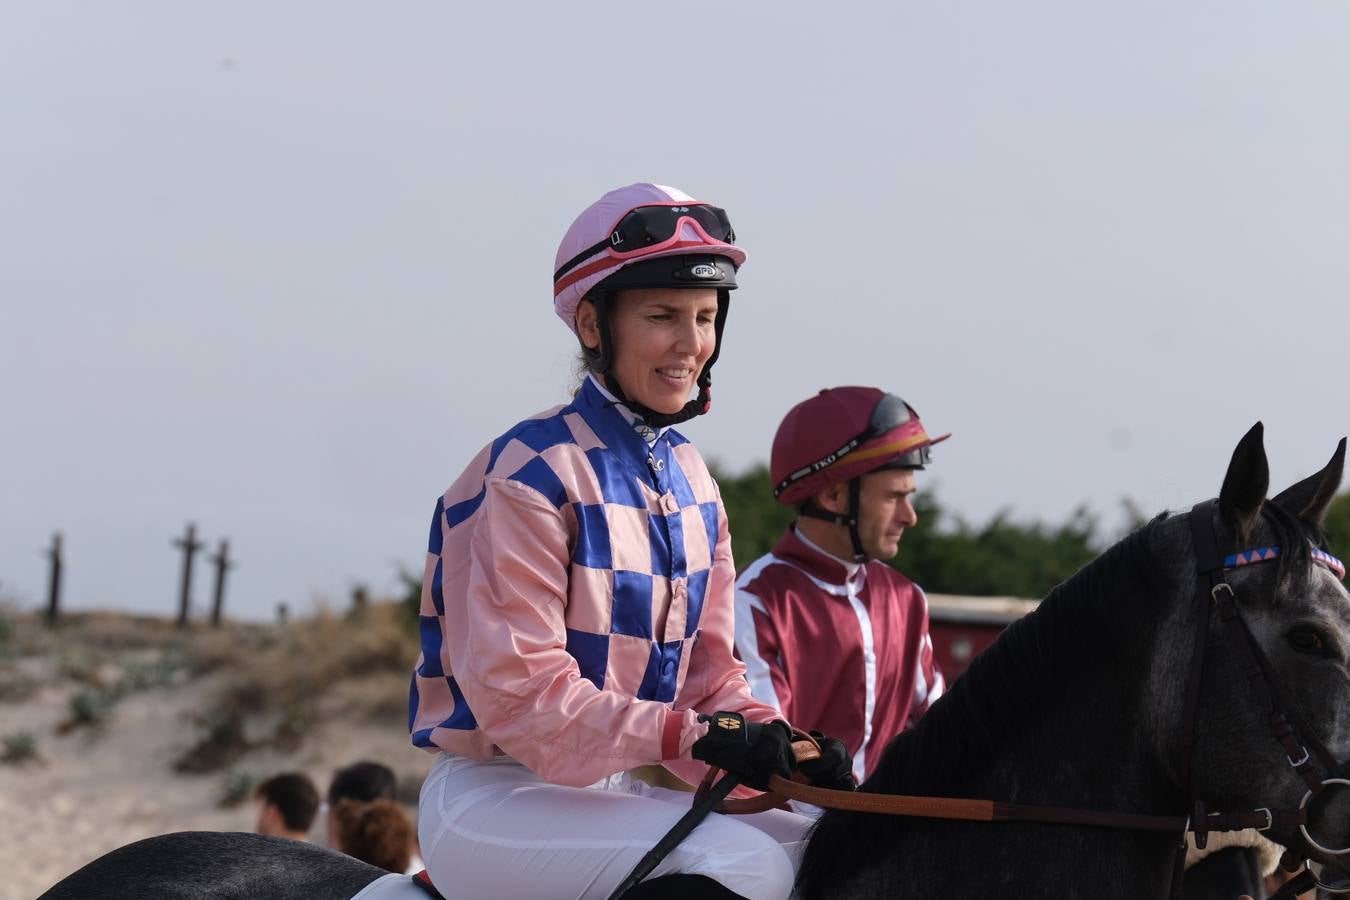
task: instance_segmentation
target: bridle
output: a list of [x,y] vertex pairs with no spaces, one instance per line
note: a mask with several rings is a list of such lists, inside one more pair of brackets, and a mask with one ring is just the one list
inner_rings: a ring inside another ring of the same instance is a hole
[[[1207,839],[1208,808],[1194,790],[1193,767],[1199,695],[1212,610],[1217,612],[1229,645],[1235,649],[1248,683],[1263,709],[1268,710],[1267,724],[1274,739],[1280,744],[1288,763],[1308,788],[1297,809],[1260,808],[1268,820],[1263,832],[1278,822],[1295,825],[1307,845],[1331,856],[1350,855],[1350,847],[1330,848],[1319,843],[1308,831],[1308,804],[1331,786],[1350,787],[1343,765],[1329,752],[1281,682],[1270,661],[1252,633],[1236,603],[1236,593],[1226,579],[1227,570],[1277,560],[1282,552],[1278,547],[1255,548],[1221,556],[1218,549],[1215,499],[1196,504],[1189,516],[1199,584],[1196,642],[1188,677],[1182,745],[1182,780],[1192,801],[1188,829],[1194,833],[1197,848],[1204,849]],[[1316,547],[1309,552],[1313,562],[1329,569],[1343,579],[1345,575],[1344,563]],[[1318,885],[1335,893],[1350,893],[1350,889]]]
[[[753,799],[723,801],[722,810],[736,814],[763,811],[792,799],[823,807],[869,813],[976,821],[1022,821],[1182,833],[1182,839],[1174,864],[1171,897],[1179,897],[1186,848],[1185,833],[1194,833],[1197,847],[1204,850],[1209,833],[1253,828],[1264,832],[1277,825],[1297,829],[1309,846],[1333,856],[1350,856],[1350,847],[1335,849],[1320,845],[1307,830],[1309,803],[1333,785],[1350,788],[1350,778],[1320,740],[1290,696],[1238,609],[1235,591],[1225,578],[1227,570],[1278,559],[1282,548],[1266,547],[1244,550],[1224,556],[1219,553],[1215,521],[1217,501],[1211,500],[1195,505],[1189,516],[1198,576],[1196,639],[1187,678],[1181,747],[1181,779],[1191,803],[1188,816],[1152,815],[1006,803],[986,800],[866,793],[824,789],[775,776],[769,780],[770,792]],[[1265,807],[1243,812],[1213,812],[1196,794],[1192,772],[1200,691],[1212,612],[1216,610],[1229,644],[1235,648],[1248,682],[1268,715],[1268,725],[1289,763],[1308,788],[1302,802],[1294,810]],[[1310,559],[1344,578],[1345,566],[1327,552],[1314,548]],[[1305,881],[1299,891],[1316,885],[1336,893],[1350,893],[1350,887],[1334,887]]]

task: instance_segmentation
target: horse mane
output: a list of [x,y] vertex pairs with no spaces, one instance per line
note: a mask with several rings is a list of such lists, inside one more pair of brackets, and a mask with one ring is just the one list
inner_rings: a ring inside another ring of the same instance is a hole
[[866,789],[902,793],[940,793],[953,790],[985,769],[1012,733],[1023,729],[1045,702],[1090,658],[1099,658],[1105,648],[1091,636],[1115,633],[1123,619],[1138,612],[1124,608],[1123,600],[1152,586],[1156,565],[1149,539],[1154,522],[1124,538],[1051,591],[1033,612],[1012,623],[992,646],[980,654],[917,725],[892,740]]
[[[1115,634],[1140,617],[1140,610],[1123,601],[1138,601],[1157,593],[1164,575],[1155,556],[1152,538],[1159,524],[1170,516],[1165,512],[1121,540],[1049,592],[1035,611],[1012,623],[992,646],[982,653],[915,727],[896,737],[887,748],[866,789],[894,793],[944,794],[984,772],[1011,735],[1027,726],[1040,707],[1074,677],[1081,664],[1111,651],[1109,644],[1091,636]],[[1310,548],[1325,544],[1319,529],[1266,500],[1262,516],[1271,533],[1271,541],[1282,547],[1278,578],[1297,577],[1309,570]]]
[[[1034,611],[1008,626],[993,645],[982,652],[914,727],[893,738],[872,776],[859,789],[882,793],[962,797],[961,786],[989,769],[1010,737],[1028,727],[1087,661],[1111,652],[1096,635],[1118,634],[1125,621],[1139,619],[1139,609],[1128,610],[1126,600],[1148,596],[1162,578],[1150,539],[1166,512],[1123,539],[1052,590]],[[814,828],[797,881],[805,896],[827,896],[830,891],[812,891],[810,884],[824,885],[847,861],[879,860],[912,820],[890,816],[870,817],[869,827],[847,827],[857,814],[828,810]]]

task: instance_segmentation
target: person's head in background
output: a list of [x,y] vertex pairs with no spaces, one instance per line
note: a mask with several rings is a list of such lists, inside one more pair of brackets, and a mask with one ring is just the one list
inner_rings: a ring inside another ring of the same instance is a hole
[[331,843],[334,849],[360,860],[391,872],[404,873],[410,866],[413,826],[408,816],[397,802],[386,798],[379,798],[369,802],[341,799],[331,806],[329,814]]
[[397,779],[392,769],[381,763],[363,760],[344,767],[336,771],[329,785],[326,798],[326,816],[327,842],[330,847],[337,847],[337,829],[336,808],[340,801],[345,800],[367,803],[379,799],[395,800],[397,790]]
[[254,796],[259,803],[256,833],[304,841],[316,816],[319,805],[319,793],[311,779],[301,773],[282,773],[266,780],[257,787]]

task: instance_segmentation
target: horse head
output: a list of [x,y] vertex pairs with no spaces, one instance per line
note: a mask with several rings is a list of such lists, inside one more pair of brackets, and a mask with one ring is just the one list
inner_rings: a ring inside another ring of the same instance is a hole
[[[1174,572],[1183,585],[1175,620],[1164,632],[1173,638],[1169,649],[1158,648],[1177,683],[1197,684],[1195,702],[1182,704],[1180,741],[1175,729],[1164,729],[1166,763],[1179,777],[1180,787],[1204,805],[1192,811],[1193,823],[1208,812],[1269,811],[1268,836],[1305,857],[1340,867],[1350,867],[1350,746],[1350,596],[1342,582],[1344,567],[1322,547],[1321,524],[1341,480],[1346,447],[1344,438],[1324,469],[1268,499],[1269,473],[1260,422],[1237,443],[1217,501],[1165,523],[1179,547],[1185,545],[1183,521],[1190,525],[1190,550]],[[1203,529],[1211,528],[1223,568],[1206,574],[1203,561]],[[1187,751],[1188,729],[1194,734],[1193,751]],[[1195,653],[1204,661],[1197,676]]]
[[[1267,499],[1269,473],[1259,423],[1238,443],[1218,496],[1183,515],[1162,515],[1122,540],[1050,592],[1036,610],[1009,626],[911,729],[893,738],[862,790],[873,793],[996,801],[1001,823],[940,821],[830,810],[821,819],[804,853],[798,888],[802,898],[895,896],[917,885],[931,894],[1000,895],[1014,883],[1024,896],[1165,896],[1174,882],[1178,834],[1188,826],[1202,842],[1210,831],[1259,827],[1273,840],[1334,870],[1350,868],[1350,844],[1350,776],[1341,761],[1350,759],[1350,597],[1342,583],[1343,566],[1323,548],[1320,525],[1342,477],[1345,441],[1322,471]],[[983,860],[983,866],[950,866],[963,855]]]

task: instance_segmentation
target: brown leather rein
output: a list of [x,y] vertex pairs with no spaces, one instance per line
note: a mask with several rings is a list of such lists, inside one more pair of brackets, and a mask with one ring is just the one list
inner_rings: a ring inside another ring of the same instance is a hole
[[[793,800],[824,808],[888,815],[985,822],[1018,821],[1177,832],[1191,827],[1188,817],[1105,812],[1066,807],[1017,804],[988,800],[887,794],[827,789],[774,775],[769,779],[770,791],[751,798],[727,798],[717,810],[729,814],[751,814],[784,807]],[[1231,814],[1215,813],[1208,817],[1208,831],[1223,831],[1270,827],[1270,818],[1263,810]],[[799,734],[792,746],[799,762],[815,759],[819,754],[816,742]],[[699,788],[700,794],[710,786],[718,773],[712,769]]]

